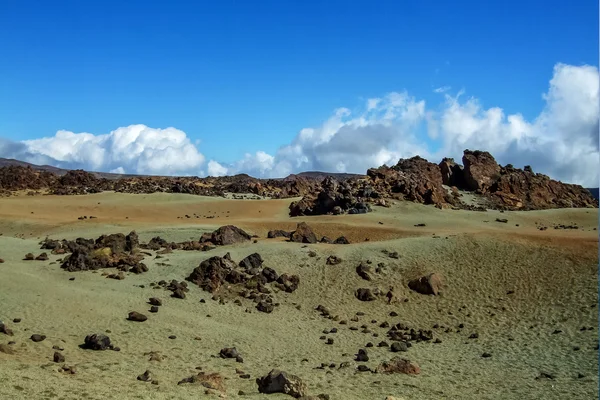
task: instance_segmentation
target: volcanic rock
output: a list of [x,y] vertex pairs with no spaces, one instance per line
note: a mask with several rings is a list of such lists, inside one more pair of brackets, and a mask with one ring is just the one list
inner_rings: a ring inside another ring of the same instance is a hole
[[299,398],[306,395],[307,389],[303,381],[297,376],[279,370],[273,369],[265,376],[256,379],[259,393],[269,394],[276,393],[283,393],[291,396],[295,398]]
[[290,237],[290,241],[294,242],[305,243],[317,243],[317,238],[315,234],[309,226],[304,222],[302,222],[297,225],[296,230],[292,233]]

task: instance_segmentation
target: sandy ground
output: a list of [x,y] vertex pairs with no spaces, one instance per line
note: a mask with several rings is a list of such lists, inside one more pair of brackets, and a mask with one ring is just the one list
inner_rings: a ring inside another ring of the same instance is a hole
[[[96,195],[0,198],[0,276],[0,319],[16,332],[13,338],[0,334],[0,344],[15,340],[15,355],[0,353],[0,399],[168,399],[217,398],[195,385],[176,385],[179,380],[197,373],[197,367],[226,376],[226,398],[285,399],[286,395],[259,395],[254,379],[276,367],[299,376],[307,383],[310,394],[328,393],[332,399],[384,399],[387,394],[406,399],[598,399],[598,232],[598,209],[521,212],[472,212],[445,210],[404,202],[366,215],[288,218],[289,200],[239,200],[167,194],[137,195],[106,193]],[[47,262],[21,260],[27,252],[39,253],[40,238],[95,238],[101,234],[137,231],[143,242],[157,235],[172,241],[196,239],[203,233],[229,223],[265,238],[268,229],[292,229],[298,221],[307,221],[319,235],[348,237],[352,245],[304,245],[259,238],[258,243],[221,247],[208,253],[177,251],[160,259],[145,257],[149,272],[120,281],[104,278],[100,272],[64,273],[53,254]],[[172,299],[167,291],[152,289],[148,284],[162,279],[184,279],[203,259],[229,252],[235,261],[259,251],[268,267],[301,276],[300,288],[292,294],[278,293],[273,296],[281,305],[271,314],[258,313],[245,298],[241,307],[231,302],[221,305],[197,287],[191,287],[186,300]],[[371,341],[369,367],[398,354],[377,346],[388,330],[377,327],[382,321],[407,323],[416,328],[432,329],[434,323],[454,329],[450,334],[436,328],[433,335],[443,343],[415,343],[407,353],[397,353],[419,364],[422,372],[417,376],[358,373],[352,355]],[[422,296],[407,289],[407,281],[430,271],[443,275],[446,286],[442,296]],[[389,306],[382,301],[359,302],[352,293],[360,287],[389,289],[409,301]],[[120,352],[95,352],[78,348],[87,334],[107,331]],[[368,260],[387,266],[371,283],[360,279],[354,271],[359,262]],[[61,364],[52,363],[53,345],[63,346],[67,364],[78,367],[75,376],[57,372]],[[221,348],[235,345],[245,359],[243,364],[215,357]],[[350,323],[346,325],[322,318],[314,309],[320,303]],[[157,296],[165,301],[158,314],[148,313],[147,298]],[[150,319],[142,324],[125,320],[128,311],[144,312]],[[136,381],[136,377],[149,368],[159,385]],[[322,364],[350,362],[349,369],[314,369]],[[335,326],[334,345],[326,345],[319,337]],[[333,253],[344,260],[340,265],[327,266],[324,260]],[[579,230],[554,230],[552,225],[578,223]],[[151,350],[167,356],[162,362],[148,361]],[[48,336],[38,344],[28,339],[34,332]],[[373,331],[368,334],[348,329],[365,324]],[[555,375],[555,380],[535,379],[543,372]],[[251,375],[251,379],[239,379],[236,367]],[[398,251],[399,259],[389,258],[382,250]],[[358,312],[364,313],[356,323],[349,320]],[[481,358],[482,352],[492,353],[492,358]],[[495,222],[496,218],[508,218],[508,223]],[[479,339],[467,339],[475,331]],[[83,215],[98,218],[78,220]],[[539,232],[538,225],[549,227]]]

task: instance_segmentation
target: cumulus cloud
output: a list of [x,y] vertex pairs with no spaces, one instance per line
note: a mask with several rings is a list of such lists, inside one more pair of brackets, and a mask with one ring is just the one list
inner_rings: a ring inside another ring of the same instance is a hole
[[[319,126],[301,129],[290,143],[282,145],[273,155],[258,151],[230,164],[211,160],[206,164],[208,175],[217,176],[245,173],[259,177],[282,177],[292,173],[310,170],[363,173],[370,167],[396,163],[398,159],[419,155],[436,162],[446,155],[460,160],[465,148],[490,151],[501,164],[511,163],[517,166],[532,165],[535,170],[565,181],[594,187],[598,185],[599,157],[599,76],[597,67],[556,64],[547,91],[542,95],[545,105],[536,118],[527,121],[521,114],[507,115],[501,107],[485,108],[476,97],[468,97],[461,91],[453,95],[449,87],[440,87],[433,91],[442,95],[444,100],[441,105],[432,107],[406,92],[392,92],[379,98],[368,99],[361,110],[352,112],[347,108],[339,108]],[[15,143],[0,140],[0,156],[16,158],[35,163],[71,168],[145,174],[186,175],[203,175],[204,157],[183,131],[174,128],[156,129],[141,125],[132,125],[99,135],[58,131],[55,136]]]
[[29,154],[24,154],[26,160],[31,162],[31,154],[45,157],[52,161],[55,165],[68,168],[83,168],[96,171],[113,171],[117,173],[156,174],[174,175],[179,174],[198,174],[205,158],[192,143],[184,132],[174,128],[158,129],[151,128],[144,125],[132,125],[119,128],[107,134],[96,135],[89,133],[76,133],[68,131],[58,131],[54,136],[20,142]]

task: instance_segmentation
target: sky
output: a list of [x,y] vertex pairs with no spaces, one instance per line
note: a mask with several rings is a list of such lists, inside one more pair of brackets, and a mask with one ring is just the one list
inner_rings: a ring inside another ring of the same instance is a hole
[[132,173],[205,176],[244,173],[259,177],[280,177],[305,170],[364,173],[367,169],[419,154],[437,164],[445,155],[460,160],[464,149],[489,150],[501,164],[527,165],[556,179],[598,187],[600,160],[599,145],[598,0],[531,0],[477,1],[473,0],[341,1],[137,1],[58,1],[2,0],[0,4],[0,156],[68,168]]

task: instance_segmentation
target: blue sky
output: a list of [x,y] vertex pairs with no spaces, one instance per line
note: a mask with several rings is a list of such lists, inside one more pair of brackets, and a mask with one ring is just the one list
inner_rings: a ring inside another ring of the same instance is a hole
[[[232,164],[248,153],[262,151],[274,155],[280,147],[290,143],[302,128],[320,126],[338,108],[361,109],[367,99],[405,91],[434,110],[444,102],[444,95],[432,90],[449,85],[454,96],[462,88],[466,97],[475,96],[484,108],[501,107],[507,115],[519,113],[528,121],[533,121],[546,105],[541,95],[547,91],[557,62],[575,66],[598,64],[598,4],[597,0],[493,1],[255,1],[51,1],[3,0],[0,5],[0,136],[15,142],[53,136],[58,130],[104,134],[135,123],[154,128],[174,127],[184,132],[192,142],[201,141],[197,148],[208,159]],[[423,126],[415,131],[427,141]]]

